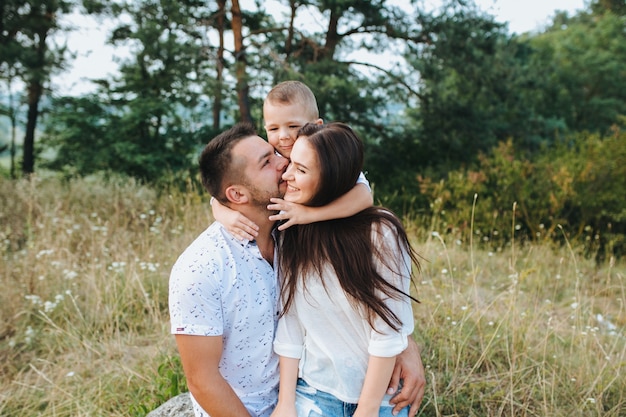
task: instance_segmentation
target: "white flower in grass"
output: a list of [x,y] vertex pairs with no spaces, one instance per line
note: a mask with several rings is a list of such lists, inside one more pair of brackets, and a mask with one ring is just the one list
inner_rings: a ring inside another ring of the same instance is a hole
[[39,251],[36,255],[36,259],[39,259],[44,256],[49,255],[54,253],[54,250],[52,249],[46,249],[48,250],[43,250]]
[[25,337],[24,339],[26,343],[31,343],[32,339],[35,334],[35,333],[34,329],[30,326],[28,326],[25,332]]
[[78,275],[78,273],[72,270],[64,269],[63,272],[64,279],[69,280],[71,280],[77,277]]
[[58,304],[50,301],[45,301],[44,304],[44,312],[48,313],[53,311],[56,307],[57,305]]
[[41,298],[37,295],[25,295],[25,299],[31,301],[32,304],[38,306],[42,305],[43,304]]
[[111,271],[113,271],[119,273],[123,272],[126,265],[126,262],[120,262],[114,261],[116,262],[112,262],[111,264],[107,269]]

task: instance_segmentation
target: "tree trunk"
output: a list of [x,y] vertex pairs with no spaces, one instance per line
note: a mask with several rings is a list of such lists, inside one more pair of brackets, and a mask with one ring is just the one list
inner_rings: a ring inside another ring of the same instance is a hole
[[217,27],[219,39],[219,43],[216,64],[216,84],[214,90],[213,119],[213,125],[214,129],[219,130],[221,125],[220,120],[222,101],[222,88],[224,65],[224,36],[225,24],[226,0],[218,0],[218,6],[219,8],[217,20]]
[[23,146],[22,173],[25,177],[33,173],[34,173],[34,144],[36,127],[39,110],[38,109],[39,102],[41,97],[43,88],[38,81],[32,81],[28,88],[28,109],[27,122]]
[[243,27],[241,11],[238,0],[232,0],[232,26],[234,38],[236,65],[237,92],[240,115],[241,122],[252,122],[251,113],[249,103],[249,87],[247,81],[246,69],[247,65],[245,50],[243,43]]

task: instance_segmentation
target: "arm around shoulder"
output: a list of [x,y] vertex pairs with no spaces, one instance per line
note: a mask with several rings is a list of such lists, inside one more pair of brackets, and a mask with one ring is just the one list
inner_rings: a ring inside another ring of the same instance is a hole
[[258,234],[258,226],[241,213],[237,211],[225,206],[215,199],[212,196],[210,201],[213,217],[220,223],[233,235],[240,239],[253,240]]

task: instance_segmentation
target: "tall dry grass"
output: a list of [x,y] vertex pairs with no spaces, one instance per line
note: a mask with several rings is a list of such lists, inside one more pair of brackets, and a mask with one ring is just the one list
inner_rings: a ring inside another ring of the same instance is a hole
[[[150,189],[128,180],[95,178],[63,182],[52,178],[15,181],[0,180],[0,277],[3,290],[0,294],[0,416],[140,416],[185,387],[173,339],[169,334],[167,306],[167,284],[170,268],[179,254],[211,220],[207,200],[191,186],[185,192]],[[546,245],[507,246],[493,253],[477,247],[473,242],[438,233],[436,222],[423,229],[418,220],[408,225],[418,250],[426,260],[416,288],[421,304],[415,305],[416,339],[420,345],[428,383],[421,416],[626,416],[626,365],[625,265],[616,262],[598,267],[572,247],[557,248]]]

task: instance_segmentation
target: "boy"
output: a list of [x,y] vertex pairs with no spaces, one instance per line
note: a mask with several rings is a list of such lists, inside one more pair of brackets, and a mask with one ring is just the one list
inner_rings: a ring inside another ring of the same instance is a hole
[[[286,81],[277,85],[268,93],[263,106],[263,114],[268,141],[280,155],[290,159],[291,149],[297,137],[298,130],[307,123],[323,124],[323,120],[319,116],[318,106],[314,94],[306,85],[298,81]],[[272,204],[268,205],[268,209],[281,212],[269,218],[274,221],[287,220],[279,226],[279,230],[283,230],[295,224],[305,224],[339,218],[349,217],[372,205],[373,199],[368,181],[362,173],[352,190],[326,206],[320,207],[309,207],[293,203],[288,203],[281,199],[271,198]],[[242,215],[221,205],[214,199],[211,203],[214,217],[226,227],[229,232],[243,240],[252,240],[257,236],[258,226]]]

